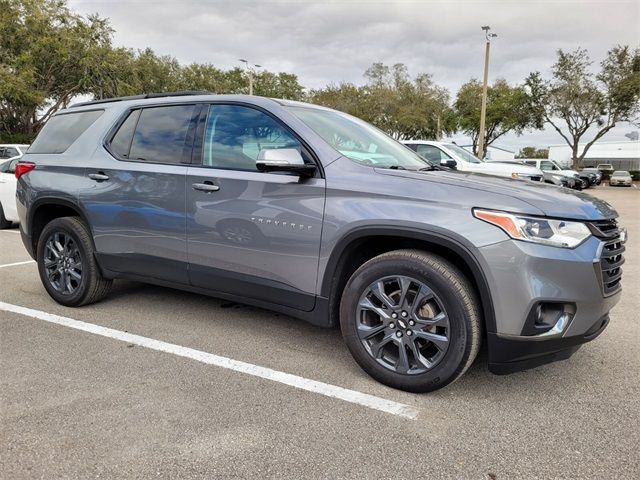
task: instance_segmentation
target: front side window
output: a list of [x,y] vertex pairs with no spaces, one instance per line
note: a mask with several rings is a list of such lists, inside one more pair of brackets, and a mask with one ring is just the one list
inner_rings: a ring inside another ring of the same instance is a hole
[[81,111],[56,115],[50,118],[29,149],[29,153],[44,154],[55,154],[64,153],[95,121],[103,114],[103,110],[94,110],[90,111]]
[[412,170],[417,170],[427,167],[429,163],[410,149],[397,142],[373,126],[355,117],[336,111],[305,107],[292,106],[287,108],[326,142],[341,154],[357,163],[367,166],[385,168],[398,168]]
[[171,105],[173,106],[152,107],[143,109],[138,120],[128,156],[130,160],[158,163],[178,164],[182,162],[185,149],[191,148],[187,141],[187,135],[194,112],[195,105]]
[[465,161],[471,163],[482,163],[482,161],[476,157],[470,152],[463,148],[457,145],[453,144],[444,144],[446,148],[452,151],[460,157]]
[[259,151],[263,149],[271,149],[294,148],[302,153],[302,145],[285,127],[268,115],[256,109],[237,105],[210,105],[204,136],[202,165],[208,167],[237,170],[257,171],[256,162]]
[[432,145],[421,145],[423,144],[417,146],[417,153],[428,160],[438,164],[443,160],[448,160],[452,158],[443,151],[437,147]]
[[544,171],[548,171],[559,170],[559,167],[552,162],[550,161],[541,161],[541,165],[540,169]]

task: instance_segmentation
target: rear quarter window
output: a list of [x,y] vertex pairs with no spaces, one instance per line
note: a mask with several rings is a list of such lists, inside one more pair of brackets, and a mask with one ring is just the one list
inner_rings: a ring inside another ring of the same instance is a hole
[[29,153],[44,154],[55,154],[64,153],[95,121],[103,114],[104,110],[91,110],[60,114],[53,116],[46,124],[29,149]]

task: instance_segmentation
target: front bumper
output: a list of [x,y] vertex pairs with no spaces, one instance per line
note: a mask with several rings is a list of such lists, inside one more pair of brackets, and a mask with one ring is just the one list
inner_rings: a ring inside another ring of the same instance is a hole
[[[580,345],[597,337],[608,326],[609,312],[621,298],[621,288],[605,292],[600,269],[603,246],[607,241],[593,236],[575,249],[565,249],[512,240],[502,242],[479,249],[488,268],[487,277],[492,294],[495,314],[495,328],[487,327],[489,370],[498,375],[535,367],[550,362],[567,358],[577,350]],[[534,325],[536,308],[540,305],[562,305],[569,313],[560,329],[547,331]]]

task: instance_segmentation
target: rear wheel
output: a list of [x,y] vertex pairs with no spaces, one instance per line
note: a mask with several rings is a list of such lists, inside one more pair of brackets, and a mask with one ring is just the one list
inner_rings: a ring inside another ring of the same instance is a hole
[[89,231],[83,222],[77,217],[61,217],[53,220],[45,226],[40,235],[37,250],[37,258],[38,268],[42,283],[49,294],[56,302],[66,306],[79,306],[96,302],[105,297],[108,293],[112,284],[111,280],[102,277],[95,259],[94,250]]
[[478,352],[481,340],[481,323],[478,302],[473,288],[467,279],[455,266],[438,256],[417,250],[399,250],[375,257],[360,267],[347,282],[341,303],[340,318],[343,337],[356,362],[374,378],[391,387],[413,392],[425,392],[442,388],[461,376],[472,363]]

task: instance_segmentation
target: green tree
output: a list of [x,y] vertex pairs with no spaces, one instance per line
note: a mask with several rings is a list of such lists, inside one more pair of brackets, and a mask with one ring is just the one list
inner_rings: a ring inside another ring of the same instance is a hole
[[528,158],[543,159],[547,159],[549,151],[548,149],[539,149],[532,146],[528,146],[521,149],[516,156],[516,158]]
[[322,89],[311,91],[307,98],[311,103],[316,103],[349,113],[373,124],[397,139],[418,138],[439,138],[443,132],[449,133],[455,130],[455,117],[449,105],[449,95],[447,90],[435,84],[429,74],[421,74],[413,79],[409,76],[407,67],[403,64],[396,64],[390,67],[380,63],[374,63],[364,74],[368,84],[361,86],[356,86],[350,83],[334,84]]
[[[497,79],[494,84],[488,87],[486,116],[485,121],[485,135],[483,151],[487,152],[487,147],[499,138],[510,132],[520,135],[528,128],[542,128],[542,123],[531,109],[526,91],[523,86],[512,86],[502,79]],[[457,115],[459,128],[471,137],[474,155],[478,153],[478,149],[480,117],[482,93],[482,84],[477,79],[473,79],[461,86],[457,94],[454,105]]]
[[[621,121],[637,122],[640,111],[640,48],[632,49],[628,46],[616,46],[609,51],[600,65],[600,71],[596,74],[591,70],[592,62],[586,50],[580,48],[570,52],[558,50],[556,63],[551,67],[552,79],[545,82],[539,72],[531,73],[526,82],[528,88],[531,107],[541,121],[549,123],[571,148],[574,168],[580,168],[588,149]],[[580,143],[591,127],[595,129],[595,133],[591,139],[580,148]]]
[[110,45],[112,31],[107,21],[97,16],[82,17],[71,12],[62,0],[0,0],[0,92],[0,136],[5,140],[30,140],[38,130],[56,111],[65,106],[76,96],[90,92],[93,79],[104,77],[103,62],[90,60],[95,57],[101,58]]

